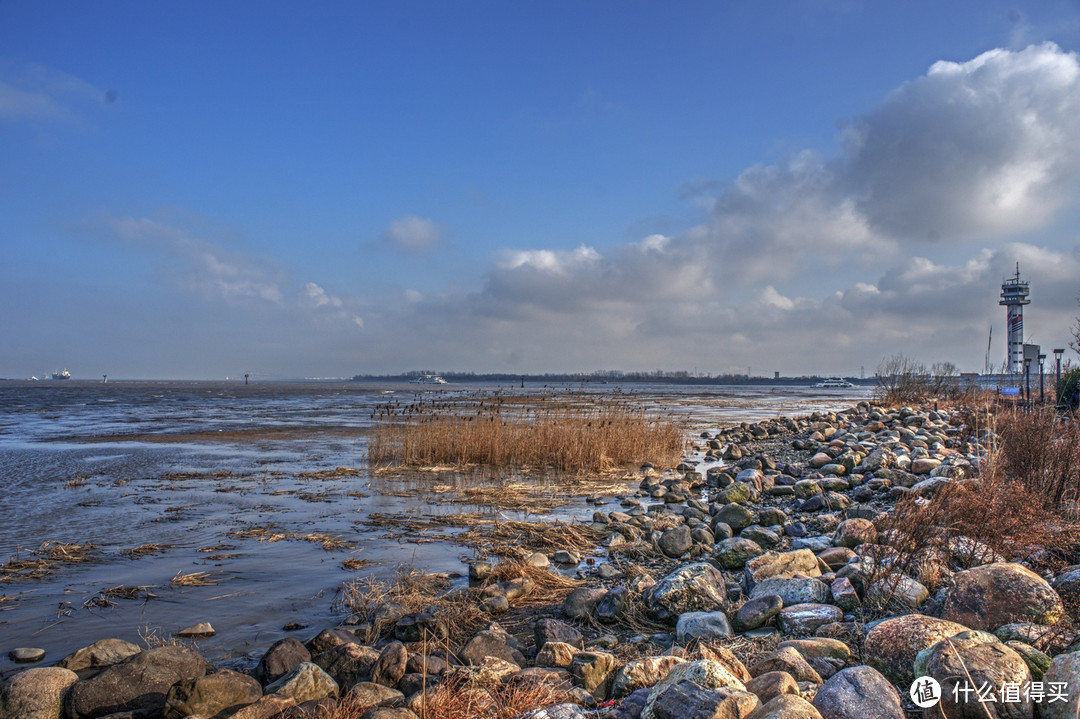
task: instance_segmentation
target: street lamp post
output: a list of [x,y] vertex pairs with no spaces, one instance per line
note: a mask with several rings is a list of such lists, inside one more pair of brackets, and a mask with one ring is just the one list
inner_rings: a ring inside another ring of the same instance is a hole
[[1030,372],[1031,358],[1024,358],[1025,395],[1025,402],[1028,407],[1030,407]]
[[1044,362],[1046,358],[1046,354],[1039,354],[1038,358],[1040,374],[1039,378],[1040,400],[1041,405],[1045,403],[1044,384]]
[[1060,401],[1061,388],[1060,384],[1061,376],[1061,360],[1064,348],[1054,349],[1053,352],[1055,354],[1056,370],[1055,393],[1055,404]]

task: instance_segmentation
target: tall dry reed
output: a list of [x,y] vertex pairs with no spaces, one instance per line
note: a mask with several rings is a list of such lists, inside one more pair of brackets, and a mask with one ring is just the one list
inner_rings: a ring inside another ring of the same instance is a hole
[[416,467],[446,466],[459,467],[476,466],[550,469],[572,473],[600,473],[646,462],[667,466],[677,461],[682,451],[684,439],[682,426],[672,418],[651,416],[624,399],[592,398],[584,396],[524,398],[492,396],[473,401],[416,403],[402,407],[385,407],[376,414],[376,425],[369,448],[369,462],[373,465]]

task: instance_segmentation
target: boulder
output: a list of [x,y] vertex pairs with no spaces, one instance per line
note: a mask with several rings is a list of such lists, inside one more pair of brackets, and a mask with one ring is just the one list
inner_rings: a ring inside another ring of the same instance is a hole
[[1059,689],[1063,688],[1066,701],[1057,701],[1040,704],[1041,719],[1074,719],[1080,715],[1080,660],[1080,652],[1071,652],[1054,657],[1043,678],[1044,686],[1048,687],[1052,682]]
[[733,621],[733,628],[740,633],[758,628],[767,624],[777,616],[783,607],[783,599],[776,594],[762,594],[745,602],[739,609]]
[[954,577],[954,585],[944,604],[941,618],[965,625],[970,628],[992,631],[1006,624],[1017,622],[1033,622],[1041,624],[1055,624],[1063,617],[1063,605],[1060,596],[1043,578],[1018,563],[994,563],[959,572]]
[[603,588],[579,587],[569,593],[563,604],[563,613],[573,619],[584,619],[590,616],[601,598],[607,593]]
[[692,611],[711,611],[724,610],[728,603],[726,587],[722,573],[710,564],[702,562],[680,566],[645,591],[644,598],[649,613],[657,620],[674,623],[679,615]]
[[351,707],[354,707],[359,713],[372,707],[398,705],[404,702],[404,697],[401,691],[381,685],[369,682],[361,682],[353,687],[348,694],[348,699]]
[[486,629],[479,632],[469,641],[459,655],[462,662],[468,665],[479,665],[487,656],[493,656],[516,664],[520,667],[526,666],[526,659],[516,645],[516,641],[497,625],[491,625]]
[[562,642],[584,650],[584,639],[582,633],[576,628],[556,619],[550,618],[541,618],[534,623],[534,645],[539,652],[547,642]]
[[851,649],[842,641],[833,638],[823,637],[812,637],[803,639],[791,639],[782,641],[777,645],[777,649],[793,648],[808,660],[821,657],[837,659],[843,662],[849,659],[851,655]]
[[229,716],[245,706],[253,703],[263,696],[262,688],[254,678],[228,669],[224,669],[210,675],[182,680],[173,685],[166,694],[164,719],[183,719],[189,715],[222,716]]
[[756,584],[750,592],[750,599],[768,595],[778,595],[785,606],[798,604],[813,603],[827,603],[830,598],[830,591],[829,586],[817,578],[805,577],[772,577]]
[[771,551],[746,562],[743,573],[744,585],[748,592],[759,582],[772,577],[792,577],[800,574],[810,577],[819,577],[821,573],[816,555],[810,549],[800,549],[786,552],[779,552]]
[[792,694],[779,694],[749,714],[745,719],[822,719],[822,716],[812,704],[800,696]]
[[795,679],[785,671],[769,671],[755,677],[746,683],[747,690],[759,697],[760,701],[763,705],[779,694],[799,694],[799,688]]
[[689,550],[693,544],[690,528],[684,524],[668,530],[663,533],[657,542],[657,545],[663,554],[672,558],[679,558]]
[[617,662],[615,656],[605,652],[583,651],[575,654],[568,670],[578,684],[598,700],[605,700],[608,696],[616,668]]
[[852,549],[862,544],[875,543],[878,537],[878,533],[873,523],[866,519],[846,519],[838,525],[833,536],[833,543],[838,547],[844,547]]
[[208,666],[204,658],[196,651],[179,646],[167,646],[149,650],[133,655],[119,663],[108,666],[92,677],[75,683],[66,696],[65,707],[69,719],[94,719],[113,713],[123,712],[164,711],[166,695],[172,685],[180,681],[204,676]]
[[312,662],[304,662],[276,680],[265,688],[265,694],[276,694],[290,698],[297,704],[308,701],[329,697],[338,698],[340,689],[334,679]]
[[880,673],[867,664],[843,669],[824,682],[817,692],[813,704],[823,717],[831,719],[905,719],[905,713],[897,689]]
[[574,654],[582,649],[566,643],[549,641],[545,643],[536,656],[535,665],[542,667],[568,667],[572,662]]
[[756,663],[749,668],[751,675],[758,676],[772,672],[785,672],[792,676],[796,681],[804,682],[821,683],[822,679],[816,671],[798,651],[791,647],[787,647],[773,652]]
[[723,687],[715,689],[706,689],[689,680],[683,680],[667,687],[655,697],[651,699],[647,709],[653,719],[686,719],[690,717],[745,717],[758,706],[758,698],[754,694],[744,691]]
[[269,684],[290,671],[300,664],[311,660],[311,655],[308,649],[296,639],[291,637],[287,637],[273,643],[263,655],[255,671],[255,675],[265,684]]
[[917,654],[921,651],[933,646],[943,639],[967,631],[967,627],[956,623],[919,614],[911,614],[888,619],[874,626],[867,634],[863,647],[862,658],[869,665],[876,669],[897,686],[909,686],[914,679],[912,668]]
[[78,675],[73,671],[60,667],[43,667],[24,670],[13,675],[0,685],[0,719],[59,719],[63,712],[63,700],[66,692],[78,679]]
[[297,705],[293,698],[277,695],[264,696],[255,702],[241,709],[228,719],[277,719],[282,716],[284,712]]
[[384,647],[371,667],[370,677],[372,682],[390,687],[395,687],[405,673],[408,657],[408,653],[404,645],[398,641],[393,641]]
[[688,612],[679,616],[676,626],[677,643],[684,646],[693,640],[713,641],[725,639],[733,636],[732,628],[727,616],[724,612],[720,611],[712,612]]
[[725,539],[716,544],[713,550],[713,557],[724,569],[742,569],[747,561],[763,554],[765,550],[756,542],[751,539],[739,536]]
[[356,684],[370,680],[372,666],[379,657],[379,653],[369,647],[356,644],[342,644],[331,648],[314,657],[313,661],[337,682],[342,692],[348,691]]
[[140,647],[124,640],[112,638],[100,640],[78,650],[57,662],[57,666],[77,672],[87,669],[103,667],[118,663],[140,652]]
[[[996,696],[1004,684],[1013,683],[1022,688],[1032,681],[1030,672],[1022,657],[989,633],[972,630],[938,642],[930,651],[926,664],[926,675],[936,680],[941,686],[940,706],[932,708],[935,714],[943,711],[945,716],[977,716],[984,708],[975,692],[967,693],[957,687],[969,687],[976,689],[988,685]],[[1035,715],[1035,706],[1031,698],[1021,690],[1015,701],[997,701],[993,705],[997,719],[1032,719]]]
[[612,683],[610,694],[612,698],[619,699],[628,695],[638,689],[646,687],[651,687],[664,678],[675,665],[686,663],[684,658],[673,656],[648,656],[633,660],[627,663],[617,671]]
[[652,708],[653,704],[666,688],[685,680],[691,682],[705,689],[728,688],[746,691],[743,682],[726,666],[718,661],[703,659],[679,664],[672,667],[666,676],[653,686],[641,715],[641,719],[654,719]]
[[843,620],[843,611],[833,605],[818,603],[804,603],[784,607],[778,615],[777,620],[781,630],[788,634],[801,635],[810,635],[823,625]]

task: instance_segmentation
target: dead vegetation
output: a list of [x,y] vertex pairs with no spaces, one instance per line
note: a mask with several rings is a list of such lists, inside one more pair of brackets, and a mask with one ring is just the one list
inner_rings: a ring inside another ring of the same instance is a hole
[[321,532],[315,532],[305,533],[280,531],[278,525],[271,523],[261,525],[250,525],[229,531],[226,536],[239,539],[255,539],[261,542],[276,542],[286,540],[310,542],[329,552],[352,548],[354,544],[337,535],[332,535]]
[[599,398],[582,395],[527,397],[489,395],[452,402],[441,399],[380,407],[375,414],[376,425],[369,447],[369,463],[373,466],[406,467],[513,467],[528,471],[554,470],[571,473],[594,474],[625,470],[629,465],[650,462],[667,465],[678,459],[683,449],[683,429],[672,417],[652,416],[620,397]]
[[877,522],[883,545],[864,555],[871,584],[881,587],[874,601],[876,611],[889,609],[902,576],[915,578],[932,592],[950,570],[968,568],[994,561],[1024,561],[1034,567],[1059,568],[1080,560],[1080,517],[1076,508],[1080,487],[1080,430],[1075,422],[1064,425],[1054,413],[1047,411],[1022,412],[1012,408],[988,407],[984,411],[968,415],[975,435],[980,427],[992,428],[994,438],[981,462],[978,477],[951,480],[928,498],[911,496],[900,498],[887,517]]
[[194,587],[215,586],[219,583],[219,579],[209,572],[191,572],[189,573],[179,572],[169,581],[173,586],[180,587]]
[[133,559],[160,553],[172,548],[172,545],[164,544],[144,544],[133,548],[122,550],[121,554]]
[[15,555],[11,556],[0,568],[0,582],[40,579],[50,575],[57,566],[85,563],[92,560],[96,552],[96,547],[91,544],[82,544],[68,543],[46,540],[37,549],[25,550],[18,548]]
[[533,522],[507,520],[494,522],[491,526],[475,526],[455,537],[454,541],[475,549],[480,557],[497,556],[509,559],[524,559],[536,551],[548,553],[563,549],[583,554],[594,549],[606,535],[606,531],[586,525],[557,522]]
[[[432,691],[425,693],[422,701],[418,706],[420,719],[469,719],[475,717],[483,717],[491,719],[512,719],[530,710],[575,700],[569,688],[552,682],[523,680],[489,684],[466,681],[464,677],[456,675],[448,678]],[[346,714],[333,719],[353,719],[357,714]]]

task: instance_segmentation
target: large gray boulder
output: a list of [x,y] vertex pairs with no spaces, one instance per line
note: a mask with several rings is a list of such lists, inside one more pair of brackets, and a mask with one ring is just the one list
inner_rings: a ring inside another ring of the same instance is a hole
[[81,648],[57,662],[58,666],[77,672],[88,669],[105,667],[118,663],[140,652],[140,647],[130,642],[115,638],[110,638],[97,641],[85,647]]
[[[1022,657],[991,634],[980,631],[963,633],[939,642],[930,650],[926,665],[926,675],[936,680],[941,688],[940,705],[924,712],[925,717],[938,716],[942,712],[949,717],[981,716],[984,706],[977,694],[964,692],[962,687],[980,688],[989,685],[996,693],[1008,683],[1024,688],[1032,681],[1030,670]],[[1032,719],[1035,715],[1035,704],[1022,690],[1015,701],[998,701],[993,704],[996,719]]]
[[950,591],[943,608],[942,618],[962,624],[970,628],[991,631],[1007,624],[1019,622],[1033,622],[1041,624],[1055,624],[1064,616],[1062,599],[1046,580],[1020,564],[999,562],[963,571],[955,575],[953,587]]
[[44,667],[29,669],[15,674],[0,685],[0,719],[59,719],[63,711],[63,698],[68,689],[78,680],[78,676],[71,670],[59,667]]
[[722,611],[728,607],[727,591],[722,573],[710,564],[702,562],[680,566],[645,591],[644,596],[647,609],[654,618],[670,623],[675,623],[679,615],[694,611]]
[[825,718],[831,719],[906,719],[899,694],[893,685],[879,672],[866,664],[843,669],[824,682],[817,692],[812,704]]
[[229,716],[243,707],[253,703],[263,696],[262,688],[254,678],[234,671],[225,669],[210,675],[182,680],[173,685],[167,693],[164,719],[183,719],[189,715],[218,716]]
[[943,639],[968,630],[963,625],[919,614],[910,614],[888,619],[874,626],[867,634],[863,648],[862,657],[865,662],[882,673],[885,677],[898,686],[909,686],[914,679],[913,666],[917,653],[933,646]]
[[75,683],[67,694],[65,706],[69,719],[94,719],[118,712],[164,711],[167,691],[177,682],[205,675],[208,666],[205,660],[197,651],[177,646],[168,646],[148,650],[132,656],[121,662],[107,667],[92,677]]
[[1074,719],[1080,715],[1080,652],[1071,652],[1054,657],[1043,678],[1045,688],[1053,683],[1058,690],[1064,685],[1066,701],[1057,701],[1040,704],[1041,719]]

